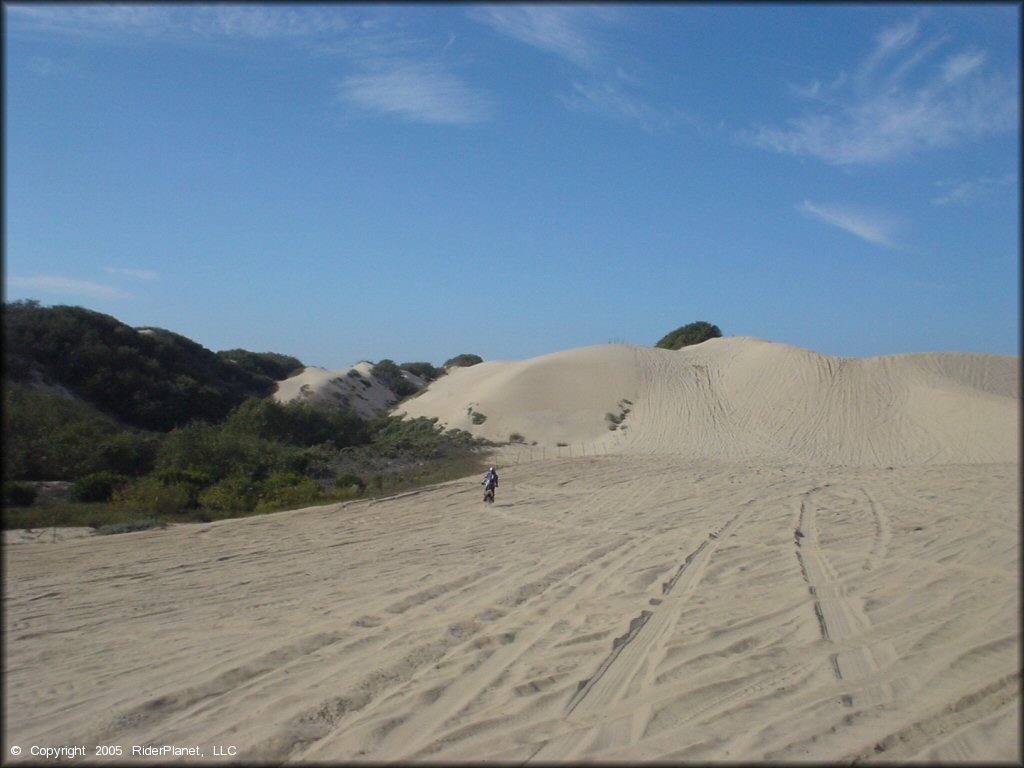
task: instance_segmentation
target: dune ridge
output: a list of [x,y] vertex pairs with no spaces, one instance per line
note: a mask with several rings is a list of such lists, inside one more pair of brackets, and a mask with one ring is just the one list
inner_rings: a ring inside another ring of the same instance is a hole
[[[747,337],[727,337],[674,351],[625,345],[592,346],[518,362],[494,362],[454,371],[396,409],[405,415],[436,417],[447,427],[464,429],[499,443],[514,434],[543,446],[586,444],[595,452],[673,453],[682,456],[866,466],[929,463],[980,463],[1018,460],[1019,362],[1015,357],[958,353],[929,353],[858,359],[830,357],[795,347]],[[618,430],[609,429],[608,413],[616,417],[629,408]],[[481,424],[473,423],[473,412],[487,416]]]

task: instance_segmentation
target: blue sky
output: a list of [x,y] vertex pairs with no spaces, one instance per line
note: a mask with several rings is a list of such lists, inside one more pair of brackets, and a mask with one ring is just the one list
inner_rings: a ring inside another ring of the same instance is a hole
[[136,326],[166,327],[215,350],[237,348],[293,354],[307,364],[337,369],[363,359],[440,362],[461,353],[514,360],[607,341],[650,344],[682,324],[706,319],[728,335],[749,335],[849,358],[934,350],[1019,354],[1020,242],[1020,5],[669,4],[375,5],[9,4],[5,4],[5,299],[86,306]]

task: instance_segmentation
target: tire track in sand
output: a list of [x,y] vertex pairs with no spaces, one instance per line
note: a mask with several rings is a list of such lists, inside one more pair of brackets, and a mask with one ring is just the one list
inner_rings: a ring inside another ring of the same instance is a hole
[[[411,709],[412,715],[386,726],[386,737],[379,740],[376,747],[366,751],[360,758],[385,761],[415,759],[447,734],[446,724],[497,682],[520,659],[528,656],[537,643],[550,636],[553,627],[564,619],[564,612],[557,609],[557,604],[564,601],[572,602],[597,589],[622,568],[623,552],[636,548],[637,542],[632,537],[620,536],[577,560],[564,565],[531,582],[518,586],[496,603],[497,621],[484,622],[482,614],[473,623],[486,628],[486,637],[473,630],[453,644],[448,644],[432,663],[423,665],[392,685],[392,696],[417,695],[418,687],[413,682],[437,675],[433,699]],[[366,729],[380,733],[383,714],[368,700],[359,709],[359,716],[345,724],[345,730]],[[543,612],[543,620],[523,625],[522,616],[515,609],[534,600],[551,600],[554,591],[554,604]],[[338,716],[313,740],[293,746],[288,753],[293,757],[314,757],[305,751],[342,724]],[[446,659],[471,659],[475,654],[479,660],[456,673],[450,670],[439,676],[436,671]],[[497,638],[497,643],[489,643],[488,653],[482,660],[476,652],[489,640]],[[392,698],[390,709],[403,710],[398,699]],[[378,691],[373,699],[385,699],[385,691]],[[570,582],[577,584],[571,589],[559,589]]]
[[[625,570],[645,560],[645,554],[659,541],[659,537],[634,531],[627,532],[608,527],[597,527],[603,532],[615,534],[615,538],[591,553],[584,560],[569,567],[563,566],[542,579],[543,589],[530,588],[529,584],[519,587],[498,603],[511,613],[489,628],[489,633],[502,632],[509,640],[479,663],[467,669],[454,681],[445,681],[435,688],[438,696],[425,704],[418,706],[412,716],[395,725],[378,747],[365,756],[374,759],[418,759],[430,753],[433,746],[449,737],[452,723],[523,658],[527,658],[536,646],[550,636],[554,627],[565,620],[565,613],[557,607],[563,603],[575,604],[603,591]],[[566,512],[578,514],[582,511],[592,513],[605,507],[621,507],[624,493],[628,493],[637,482],[635,477],[631,483],[596,495],[584,493],[577,498],[569,497]],[[531,525],[579,531],[580,525],[556,520],[519,516],[497,505],[492,512],[519,525]],[[514,611],[519,604],[543,593],[551,604],[543,610],[544,620],[526,626]],[[659,471],[649,478],[643,478],[642,491],[632,498],[644,500],[661,492],[666,484],[666,473]],[[461,651],[454,647],[446,656],[457,657]],[[364,722],[377,718],[371,712]],[[469,639],[464,648],[470,648],[474,641]]]
[[[566,707],[565,718],[587,719],[606,711],[609,706],[629,695],[634,683],[651,673],[651,650],[663,644],[664,637],[677,623],[686,599],[699,583],[715,550],[721,541],[735,531],[741,521],[742,511],[737,513],[718,529],[712,532],[690,553],[672,576],[662,584],[662,598],[651,598],[650,607],[631,620],[626,633],[614,640],[612,650],[589,679],[581,681]],[[579,734],[569,734],[545,742],[530,756],[529,761],[570,759],[579,739]],[[629,739],[640,735],[646,719],[642,711],[619,725],[630,731]]]
[[[828,656],[836,680],[853,684],[871,678],[878,679],[880,672],[896,660],[897,652],[888,640],[867,645],[857,644],[857,638],[868,634],[873,627],[859,601],[850,598],[836,567],[821,543],[819,506],[838,494],[828,485],[811,490],[802,496],[794,540],[798,563],[813,600],[813,609],[823,641],[838,648]],[[864,567],[870,567],[870,561],[884,558],[891,535],[888,518],[883,509],[870,494],[860,488],[860,492],[867,500],[871,519],[870,552],[866,554]],[[897,696],[891,681],[867,685],[857,690],[857,702],[870,705],[891,701]],[[846,706],[854,706],[853,695],[843,695],[842,700]],[[829,512],[828,506],[822,506],[820,511]]]

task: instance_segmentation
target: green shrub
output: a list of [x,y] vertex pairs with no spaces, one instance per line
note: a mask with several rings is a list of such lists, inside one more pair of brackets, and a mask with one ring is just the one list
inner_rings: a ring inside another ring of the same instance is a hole
[[381,383],[390,388],[393,382],[401,378],[401,369],[393,360],[385,359],[374,365],[371,371],[371,375],[378,379]]
[[69,398],[51,391],[34,390],[26,385],[5,381],[3,419],[5,476],[13,480],[72,480],[105,470],[123,474],[142,474],[152,466],[156,436],[127,431],[111,418],[83,401]]
[[403,377],[403,371],[393,360],[384,359],[372,367],[371,374],[389,389],[402,399],[419,391],[420,387]]
[[483,424],[486,420],[486,415],[478,412],[473,412],[471,416],[471,420],[474,425],[478,425]]
[[105,471],[88,475],[75,482],[70,491],[69,495],[70,501],[83,502],[105,502],[110,501],[116,488],[126,484],[130,480],[126,476]]
[[701,343],[712,338],[717,338],[722,336],[721,330],[715,325],[702,321],[698,321],[676,329],[665,336],[657,342],[656,347],[674,350],[678,350],[685,346]]
[[353,473],[346,473],[339,476],[335,481],[335,487],[341,489],[352,488],[356,488],[359,495],[361,495],[365,492],[367,484],[360,476]]
[[268,511],[274,509],[302,506],[315,501],[321,496],[321,487],[315,480],[292,472],[278,472],[271,475],[257,486],[260,499],[256,506],[256,511]]
[[247,478],[239,476],[232,476],[218,482],[204,489],[198,496],[198,502],[202,508],[219,512],[251,512],[256,508],[258,497],[256,486]]
[[414,394],[420,391],[420,387],[417,386],[412,382],[404,378],[398,378],[392,382],[389,388],[400,398],[404,398]]
[[3,484],[3,497],[5,506],[20,507],[27,507],[33,505],[37,496],[37,489],[29,483],[13,481],[5,481]]
[[471,354],[462,354],[454,357],[445,362],[443,368],[447,369],[454,367],[469,367],[483,362],[483,359],[479,355]]
[[195,507],[197,494],[194,486],[184,483],[167,485],[155,476],[148,476],[113,491],[112,503],[121,510],[130,513],[149,513],[161,517],[180,516],[188,510]]
[[338,448],[366,443],[368,439],[365,422],[345,408],[321,408],[298,402],[284,404],[273,401],[253,398],[243,403],[233,411],[223,425],[223,432],[230,435],[255,437],[264,440],[305,447],[326,443],[330,443]]
[[431,364],[424,362],[414,362],[410,363],[403,363],[400,368],[420,377],[429,382],[437,379],[443,372]]
[[241,349],[234,349],[215,353],[220,358],[234,363],[243,369],[255,374],[265,376],[276,381],[280,381],[304,370],[304,364],[298,359],[294,357],[277,353],[256,353]]

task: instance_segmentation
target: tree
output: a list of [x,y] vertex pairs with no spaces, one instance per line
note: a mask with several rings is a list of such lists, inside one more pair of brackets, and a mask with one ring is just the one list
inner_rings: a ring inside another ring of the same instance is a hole
[[656,343],[655,347],[673,350],[677,350],[683,347],[701,343],[712,338],[718,338],[723,335],[718,327],[705,321],[697,321],[673,330]]

